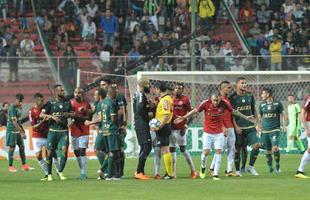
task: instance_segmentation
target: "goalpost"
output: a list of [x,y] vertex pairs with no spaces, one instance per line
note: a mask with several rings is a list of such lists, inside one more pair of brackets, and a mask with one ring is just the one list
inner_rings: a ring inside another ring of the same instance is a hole
[[[176,82],[181,82],[185,85],[184,94],[191,97],[192,105],[194,107],[198,106],[200,102],[209,97],[211,93],[219,91],[219,83],[222,81],[228,81],[235,85],[235,82],[238,77],[244,77],[247,81],[248,87],[255,97],[257,106],[260,102],[260,92],[265,87],[271,88],[274,92],[274,98],[282,102],[287,111],[287,95],[291,94],[295,95],[297,102],[302,106],[304,96],[310,93],[310,71],[240,71],[236,72],[228,71],[220,71],[216,72],[204,71],[171,71],[167,72],[138,72],[135,80],[133,77],[126,78],[129,84],[130,94],[137,90],[137,79],[146,78],[150,80],[151,85],[158,81],[165,81],[172,89]],[[203,118],[203,114],[200,114],[193,122],[188,130],[188,149],[194,153],[201,151],[201,142]],[[280,145],[282,150],[286,148],[286,135],[282,134],[281,139],[281,143]],[[150,95],[155,95],[152,91]],[[305,137],[304,132],[301,137]]]

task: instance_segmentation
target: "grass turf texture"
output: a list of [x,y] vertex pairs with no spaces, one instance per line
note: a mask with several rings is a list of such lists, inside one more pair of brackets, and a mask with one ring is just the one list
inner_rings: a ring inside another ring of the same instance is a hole
[[[20,170],[20,161],[15,159],[14,163],[19,172],[10,174],[7,170],[7,161],[3,160],[0,161],[0,200],[13,200],[17,199],[28,200],[63,200],[72,199],[76,200],[99,199],[107,199],[111,200],[116,199],[152,199],[156,200],[161,199],[192,199],[196,200],[203,199],[214,199],[218,200],[225,199],[244,199],[248,200],[257,199],[266,200],[273,199],[286,200],[309,199],[310,195],[309,191],[310,179],[298,179],[294,178],[294,174],[299,164],[301,155],[281,155],[281,167],[282,173],[279,175],[273,174],[269,174],[264,155],[260,155],[255,166],[261,176],[255,177],[247,173],[242,177],[225,177],[224,172],[226,165],[226,156],[223,160],[220,172],[221,181],[213,181],[209,175],[205,180],[199,179],[193,180],[189,179],[190,171],[183,157],[178,155],[177,170],[177,179],[173,180],[150,180],[144,181],[132,179],[133,174],[136,168],[137,160],[133,158],[126,159],[125,174],[125,178],[120,181],[113,181],[97,180],[98,160],[89,160],[88,165],[88,179],[85,181],[78,180],[79,172],[76,160],[69,160],[65,169],[64,173],[68,180],[64,181],[60,181],[56,175],[53,175],[54,180],[51,182],[43,182],[39,180],[44,176],[38,164],[35,160],[29,160],[29,164],[37,169],[33,171],[24,171]],[[153,157],[149,157],[146,168],[146,174],[153,175],[154,170],[153,161]],[[200,158],[197,155],[194,159],[197,169],[199,169]],[[211,157],[208,158],[208,166],[211,161]],[[162,176],[164,168],[162,165]]]

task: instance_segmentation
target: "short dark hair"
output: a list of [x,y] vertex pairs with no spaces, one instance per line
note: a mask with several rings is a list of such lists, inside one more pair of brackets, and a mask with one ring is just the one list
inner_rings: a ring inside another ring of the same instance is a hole
[[98,95],[101,96],[102,99],[106,97],[106,91],[104,89],[100,88],[98,90],[97,88]]
[[289,94],[286,96],[290,96],[295,97],[295,95],[293,94]]
[[3,107],[7,104],[8,104],[10,103],[6,101],[2,103],[2,107]]
[[33,97],[35,99],[39,98],[43,98],[43,95],[40,93],[35,93]]
[[16,100],[23,101],[24,97],[24,95],[20,93],[19,93],[17,94],[16,95]]
[[265,87],[265,89],[264,87],[262,91],[264,91],[268,93],[271,98],[273,96],[273,92],[272,89],[268,88]]
[[63,87],[62,86],[61,84],[55,84],[53,88],[54,88],[54,90],[59,87]]
[[247,80],[243,77],[239,77],[236,79],[236,83],[240,82],[242,80]]
[[223,84],[230,84],[230,82],[225,80],[223,81],[219,84],[220,89],[221,89]]
[[100,81],[100,84],[102,80],[103,81],[107,83],[108,85],[112,84],[112,81],[110,79],[106,78],[102,79]]
[[167,90],[167,86],[165,82],[160,81],[155,84],[155,88],[157,88],[162,92],[166,92]]

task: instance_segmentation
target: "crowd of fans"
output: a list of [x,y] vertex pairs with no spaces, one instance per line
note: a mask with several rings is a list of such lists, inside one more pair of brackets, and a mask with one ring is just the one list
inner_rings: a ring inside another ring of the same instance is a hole
[[[35,21],[41,28],[47,37],[50,44],[56,44],[57,51],[64,52],[76,37],[81,41],[89,42],[92,46],[90,51],[94,57],[99,58],[101,62],[94,62],[99,70],[121,73],[124,71],[114,66],[121,66],[121,60],[106,58],[110,56],[127,56],[129,64],[157,50],[171,45],[174,41],[191,34],[191,11],[196,12],[196,30],[206,27],[215,27],[221,25],[213,25],[222,14],[226,14],[221,1],[209,0],[196,0],[196,7],[192,9],[190,5],[191,0],[53,0],[36,0],[38,14]],[[301,57],[283,57],[283,55],[308,55],[310,50],[309,29],[309,0],[225,0],[235,18],[239,23],[250,47],[250,55],[260,55],[259,64],[261,70],[294,69],[301,66],[309,66],[309,60]],[[239,41],[229,41],[215,40],[211,39],[200,42],[195,53],[201,58],[197,60],[197,70],[251,70],[256,69],[256,60],[252,57],[243,57],[246,55],[242,49]],[[167,55],[182,56],[178,59],[166,58],[153,60],[144,64],[140,69],[162,71],[171,70],[190,69],[190,59],[185,57],[191,55],[189,43],[185,43],[167,52]],[[12,41],[17,39],[10,30],[10,24],[1,26],[0,37],[0,56],[10,55],[34,56],[33,50],[36,43],[25,33],[23,41],[18,41],[19,47],[17,53],[10,50]],[[0,0],[3,20],[12,19],[18,20],[20,24],[19,29],[29,29],[26,13],[33,10],[29,0],[16,0],[10,5],[7,0]],[[15,9],[8,9],[11,5]],[[225,55],[225,59],[218,58]],[[16,11],[11,13],[7,10]]]

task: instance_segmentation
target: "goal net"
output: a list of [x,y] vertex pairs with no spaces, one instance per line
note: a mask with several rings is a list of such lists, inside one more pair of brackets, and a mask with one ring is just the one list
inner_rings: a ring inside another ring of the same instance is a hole
[[[271,88],[274,92],[274,98],[282,102],[287,111],[287,94],[293,94],[300,105],[303,105],[303,100],[305,95],[309,94],[310,90],[310,72],[304,71],[283,71],[275,72],[271,71],[251,72],[233,72],[229,71],[215,72],[207,72],[197,71],[193,72],[187,71],[177,72],[138,72],[137,76],[127,77],[130,93],[133,94],[137,89],[137,81],[141,78],[146,78],[150,80],[151,85],[158,81],[165,81],[172,89],[175,83],[181,82],[185,85],[184,94],[190,97],[192,102],[192,106],[194,107],[198,106],[200,102],[209,97],[210,94],[219,91],[219,83],[222,81],[228,81],[235,85],[235,82],[238,77],[243,77],[247,80],[248,88],[254,95],[258,106],[260,102],[260,96],[261,90],[265,87]],[[203,133],[202,131],[203,121],[203,114],[199,114],[191,124],[187,132],[188,149],[194,153],[201,152],[202,146],[201,138]],[[281,134],[281,145],[280,143],[281,150],[285,150],[287,138],[286,134]],[[304,133],[301,130],[301,138],[305,137]],[[149,95],[154,96],[154,91]]]

